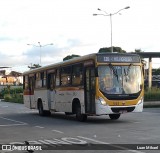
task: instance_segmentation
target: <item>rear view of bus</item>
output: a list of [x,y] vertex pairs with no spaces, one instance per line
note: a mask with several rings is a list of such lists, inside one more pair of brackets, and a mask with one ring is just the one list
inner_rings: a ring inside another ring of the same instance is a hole
[[96,113],[97,115],[108,114],[111,119],[117,119],[119,118],[121,114],[129,112],[142,112],[143,108],[143,100],[144,92],[143,85],[144,87],[143,78],[143,66],[141,62],[141,60],[139,56],[134,54],[118,54],[114,53],[116,54],[97,54],[97,66],[98,72],[96,92]]

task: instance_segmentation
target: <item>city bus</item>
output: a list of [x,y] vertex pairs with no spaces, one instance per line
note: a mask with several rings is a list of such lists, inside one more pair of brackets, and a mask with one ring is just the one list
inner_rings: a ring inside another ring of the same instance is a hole
[[24,102],[25,106],[31,109],[37,109],[40,115],[42,116],[51,114],[51,112],[63,112],[67,115],[75,114],[78,121],[85,121],[87,118],[87,116],[92,116],[109,115],[110,119],[115,120],[119,118],[122,114],[132,112],[143,112],[144,87],[143,66],[140,58],[138,54],[122,53],[96,53],[74,58],[58,63],[42,67],[27,71],[23,73]]

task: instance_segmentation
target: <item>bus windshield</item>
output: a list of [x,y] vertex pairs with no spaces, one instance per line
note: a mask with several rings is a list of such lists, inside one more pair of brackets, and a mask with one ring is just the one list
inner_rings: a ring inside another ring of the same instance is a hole
[[137,93],[141,90],[142,82],[142,75],[140,66],[136,66],[132,64],[126,66],[122,66],[118,65],[117,66],[110,64],[106,66],[99,66],[98,68],[98,72],[99,88],[103,93],[108,94],[133,94]]

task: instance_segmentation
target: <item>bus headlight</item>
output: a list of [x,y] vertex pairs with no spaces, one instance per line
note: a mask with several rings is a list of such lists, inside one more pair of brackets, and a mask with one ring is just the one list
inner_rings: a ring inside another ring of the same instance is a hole
[[142,98],[138,101],[137,105],[139,105],[143,103],[143,98]]
[[99,100],[102,105],[107,105],[106,101],[101,97],[99,97]]

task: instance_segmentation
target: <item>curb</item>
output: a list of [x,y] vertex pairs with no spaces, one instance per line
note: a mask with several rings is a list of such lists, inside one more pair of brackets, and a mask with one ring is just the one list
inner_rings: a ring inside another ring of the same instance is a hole
[[144,107],[160,107],[160,101],[145,101],[144,103]]

